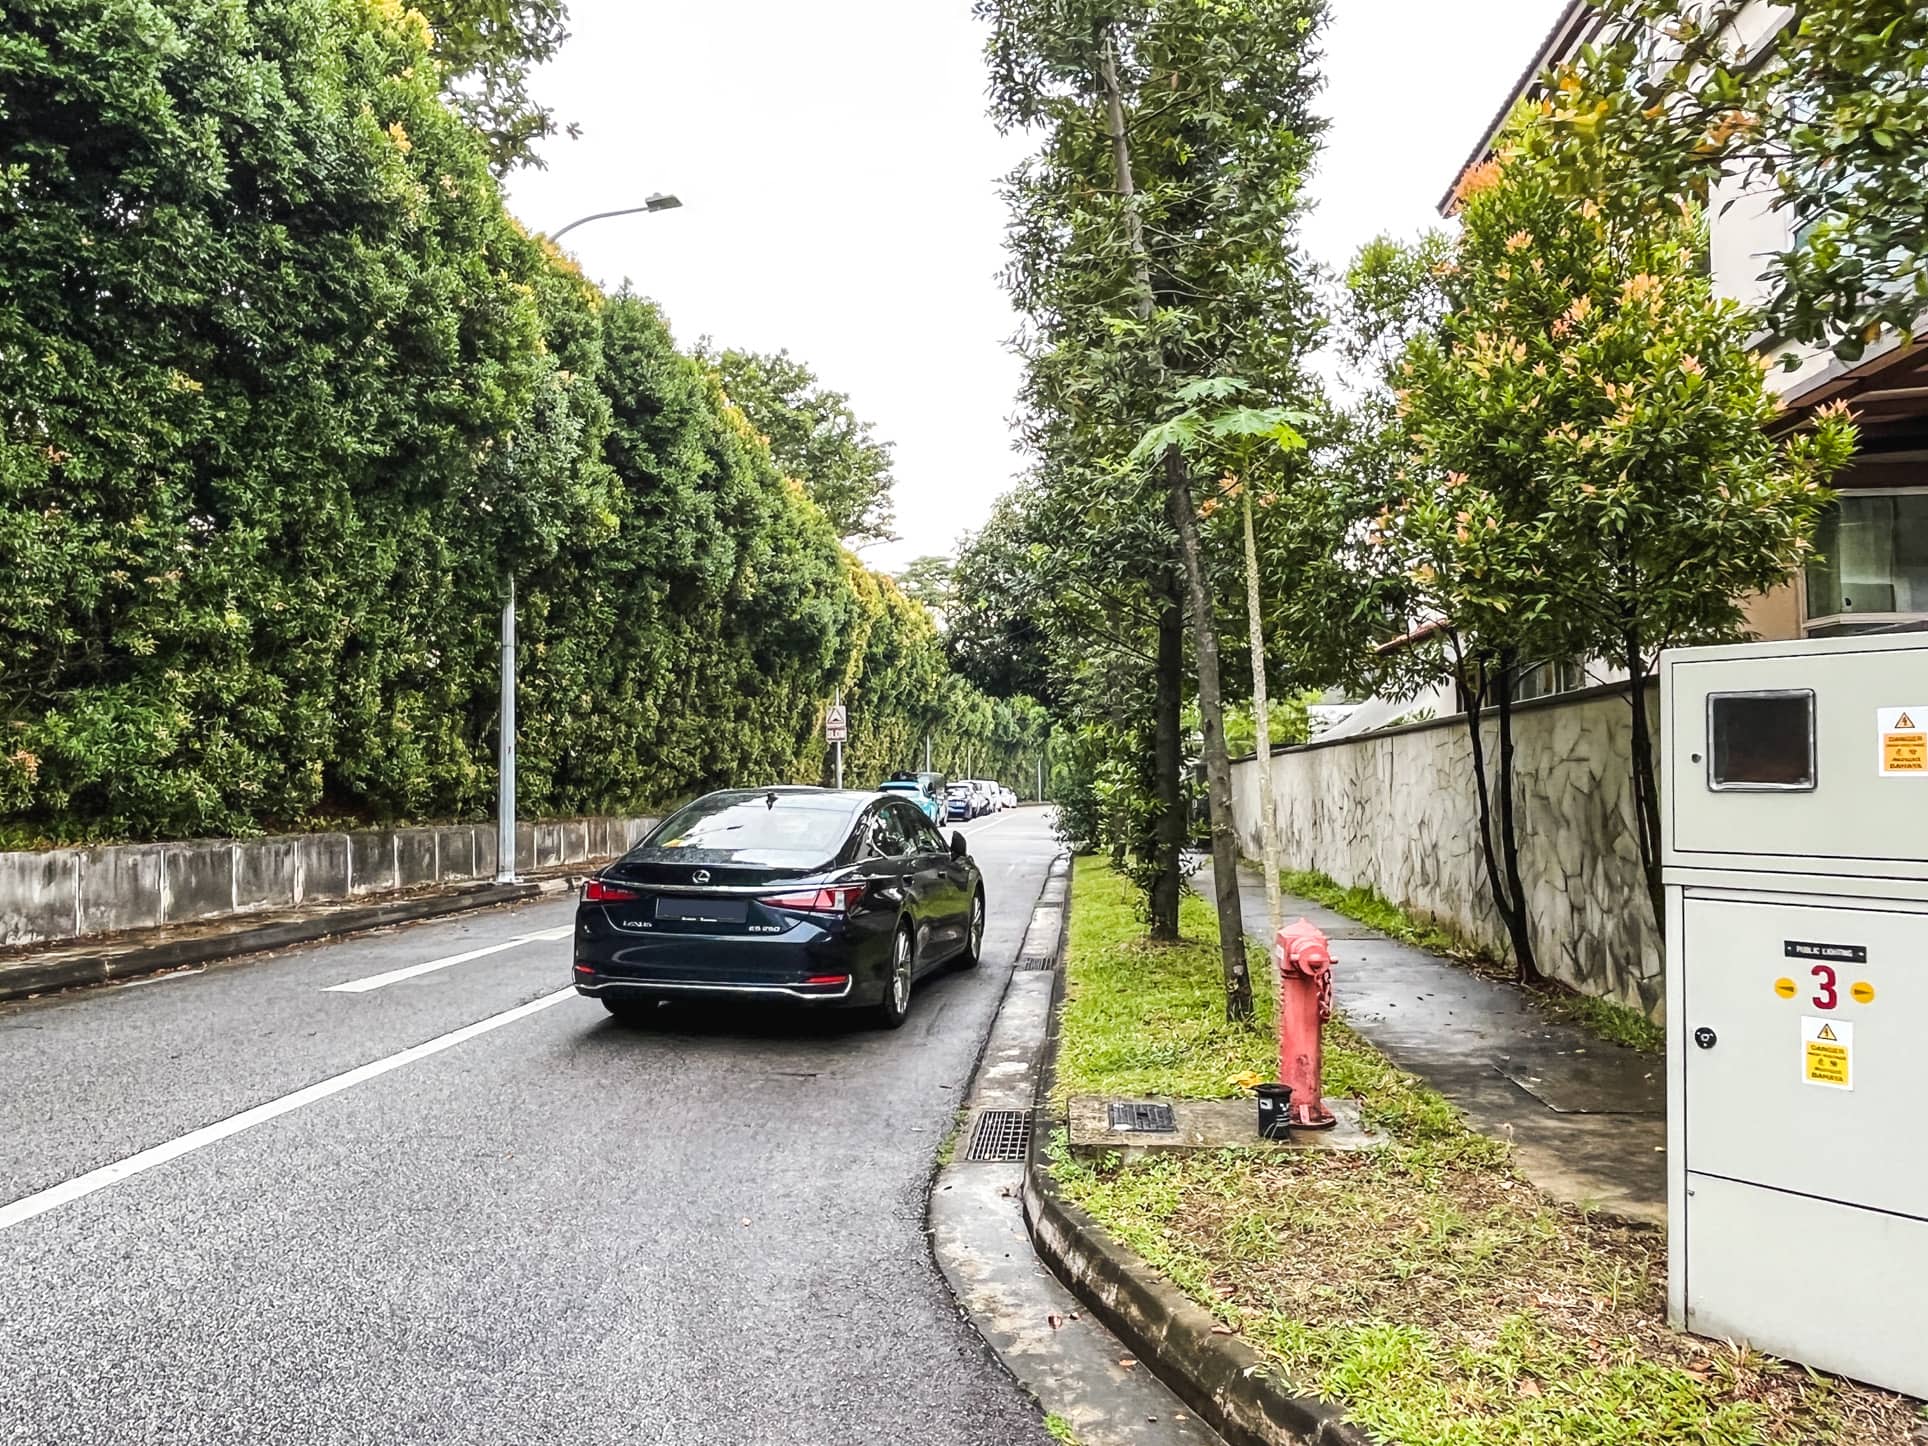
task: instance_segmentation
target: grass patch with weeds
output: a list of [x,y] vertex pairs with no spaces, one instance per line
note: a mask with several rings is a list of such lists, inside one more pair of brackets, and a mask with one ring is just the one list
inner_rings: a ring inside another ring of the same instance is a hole
[[1181,898],[1181,943],[1154,943],[1147,938],[1138,890],[1103,860],[1085,856],[1074,863],[1075,907],[1071,910],[1057,1094],[1226,1098],[1240,1094],[1242,1078],[1274,1079],[1277,1070],[1269,964],[1257,946],[1248,947],[1257,1013],[1249,1023],[1227,1023],[1213,908],[1188,889]]
[[[1327,1092],[1358,1099],[1365,1116],[1394,1140],[1371,1153],[1226,1151],[1084,1158],[1071,1153],[1060,1130],[1052,1145],[1053,1168],[1066,1194],[1251,1344],[1274,1359],[1295,1387],[1334,1399],[1375,1439],[1410,1446],[1897,1446],[1921,1440],[1918,1409],[1909,1401],[1666,1327],[1664,1238],[1656,1231],[1609,1221],[1548,1200],[1509,1168],[1507,1148],[1468,1131],[1450,1104],[1335,1019],[1325,1040]],[[1132,947],[1144,931],[1134,911],[1087,907],[1091,897],[1116,901],[1121,883],[1100,866],[1078,873],[1073,918],[1086,927],[1081,949],[1075,937],[1068,984],[1083,989],[1130,962],[1155,1007],[1146,1013],[1148,1037],[1201,1040],[1164,1078],[1219,1082],[1228,1072],[1205,1024],[1170,1017],[1187,997],[1208,1016],[1219,1001],[1210,912],[1186,923],[1193,944],[1146,953]],[[1132,1061],[1120,1002],[1084,1015],[1066,1010],[1062,1045],[1088,1059]],[[1106,1032],[1102,1050],[1081,1034],[1090,1018]],[[1148,1065],[1119,1065],[1131,1077],[1154,1077]]]
[[[1454,959],[1487,976],[1512,980],[1514,970],[1442,927],[1417,919],[1370,888],[1341,886],[1325,874],[1314,871],[1285,871],[1280,875],[1283,891],[1318,903],[1400,941]],[[1651,1055],[1665,1052],[1665,1029],[1638,1011],[1609,1000],[1580,993],[1550,979],[1544,987],[1528,990],[1528,997],[1552,1018],[1574,1025],[1608,1042]]]
[[1064,1443],[1068,1446],[1078,1446],[1077,1438],[1070,1423],[1064,1417],[1054,1414],[1048,1414],[1045,1418],[1044,1424],[1046,1432],[1056,1441]]

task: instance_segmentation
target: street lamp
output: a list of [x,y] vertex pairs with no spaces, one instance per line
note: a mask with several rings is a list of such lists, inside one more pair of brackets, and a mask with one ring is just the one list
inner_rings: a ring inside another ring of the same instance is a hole
[[680,208],[683,202],[673,194],[658,193],[647,197],[642,206],[591,214],[570,223],[551,235],[551,241],[558,241],[572,229],[592,221],[633,214],[652,213]]
[[[498,854],[496,878],[498,885],[516,883],[516,593],[514,576],[508,575],[500,631],[500,690],[498,752]],[[660,212],[682,207],[680,199],[672,194],[658,193],[648,196],[642,206],[586,215],[568,224],[549,237],[553,242],[577,227],[593,221],[631,214]]]

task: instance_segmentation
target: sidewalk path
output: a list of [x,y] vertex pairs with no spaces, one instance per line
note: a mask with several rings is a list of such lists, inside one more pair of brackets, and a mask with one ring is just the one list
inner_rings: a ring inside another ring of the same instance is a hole
[[[1542,1017],[1516,987],[1482,977],[1449,960],[1400,942],[1320,905],[1287,894],[1283,902],[1286,923],[1303,915],[1327,933],[1334,944],[1334,1002],[1357,1031],[1388,1055],[1399,1067],[1423,1078],[1458,1106],[1474,1129],[1512,1142],[1520,1172],[1557,1199],[1660,1225],[1665,1221],[1665,1061],[1605,1042],[1583,1030]],[[1263,875],[1242,867],[1239,880],[1243,919],[1249,936],[1270,943]],[[1206,864],[1193,885],[1208,900],[1213,897],[1212,870]]]

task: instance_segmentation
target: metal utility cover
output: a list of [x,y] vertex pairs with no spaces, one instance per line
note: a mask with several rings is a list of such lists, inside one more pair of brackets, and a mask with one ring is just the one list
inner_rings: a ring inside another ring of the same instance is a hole
[[1177,1133],[1177,1125],[1173,1107],[1167,1104],[1140,1102],[1111,1102],[1108,1107],[1109,1127],[1116,1132],[1149,1133]]

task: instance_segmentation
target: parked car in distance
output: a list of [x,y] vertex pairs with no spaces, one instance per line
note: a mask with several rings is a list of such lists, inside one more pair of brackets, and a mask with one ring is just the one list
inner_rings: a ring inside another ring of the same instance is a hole
[[664,821],[631,851],[586,881],[577,909],[572,973],[577,992],[597,998],[618,1018],[640,1017],[667,999],[698,997],[788,1001],[816,1007],[864,1007],[892,1029],[904,1022],[915,979],[948,960],[975,966],[981,955],[986,914],[984,882],[961,833],[949,839],[907,798],[895,794],[793,787],[723,790],[698,799]]
[[968,820],[978,817],[981,811],[978,793],[968,781],[959,781],[949,785],[946,791],[946,817],[951,820]]
[[1002,806],[1007,809],[1013,809],[1019,806],[1019,800],[1015,791],[1008,787],[1000,786],[1002,797]]
[[[900,771],[878,786],[878,792],[892,793],[907,798],[934,823],[944,823],[946,813],[940,774],[918,775]],[[937,780],[937,787],[933,787],[926,779]]]

